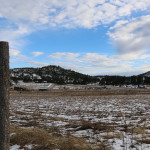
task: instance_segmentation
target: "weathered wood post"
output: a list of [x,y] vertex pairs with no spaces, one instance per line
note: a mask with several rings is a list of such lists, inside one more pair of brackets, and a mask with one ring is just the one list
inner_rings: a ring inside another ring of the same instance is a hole
[[8,42],[0,41],[0,150],[9,150],[9,90],[10,80],[9,63],[9,46]]

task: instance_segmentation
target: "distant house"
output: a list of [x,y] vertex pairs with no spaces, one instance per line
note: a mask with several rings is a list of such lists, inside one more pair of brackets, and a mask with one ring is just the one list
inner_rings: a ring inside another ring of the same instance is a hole
[[49,89],[45,88],[39,88],[39,91],[47,91]]

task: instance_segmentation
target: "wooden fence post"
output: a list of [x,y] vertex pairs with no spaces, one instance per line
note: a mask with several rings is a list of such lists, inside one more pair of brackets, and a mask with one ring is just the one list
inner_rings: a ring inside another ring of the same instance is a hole
[[8,42],[0,41],[0,150],[9,150],[9,93],[10,79],[9,62],[9,46]]

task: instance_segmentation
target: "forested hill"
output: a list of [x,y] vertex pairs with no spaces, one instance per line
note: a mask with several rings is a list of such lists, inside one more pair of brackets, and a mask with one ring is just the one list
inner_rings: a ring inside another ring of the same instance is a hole
[[11,69],[11,79],[16,82],[19,80],[23,80],[25,82],[47,82],[61,84],[92,84],[94,83],[102,85],[131,85],[150,85],[150,72],[148,72],[135,76],[128,76],[130,77],[122,76],[91,76],[83,74],[70,70],[68,70],[58,66],[48,65],[50,66],[47,66],[39,68],[19,68]]
[[100,82],[98,78],[87,75],[82,74],[71,70],[64,69],[58,66],[54,66],[50,65],[45,67],[39,68],[19,68],[11,69],[11,79],[15,81],[22,80],[25,82],[32,82],[30,81],[39,82],[43,82],[45,81],[53,83],[64,84],[84,84]]
[[148,77],[150,77],[150,71],[147,72],[139,75],[139,76]]
[[104,76],[95,76],[100,79],[101,79],[100,82],[101,85],[150,85],[150,72],[147,72],[139,75],[133,76],[127,76],[129,77],[125,76],[106,76],[108,75]]

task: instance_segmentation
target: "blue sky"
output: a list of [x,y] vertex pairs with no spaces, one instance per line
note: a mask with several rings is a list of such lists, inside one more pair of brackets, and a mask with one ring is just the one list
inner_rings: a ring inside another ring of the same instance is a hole
[[74,70],[85,74],[94,75],[136,75],[150,70],[150,4],[150,0],[73,0],[25,0],[27,1],[19,0],[1,0],[0,11],[0,41],[9,41],[10,47],[10,68],[27,67],[40,67],[48,65],[58,65],[64,68]]

